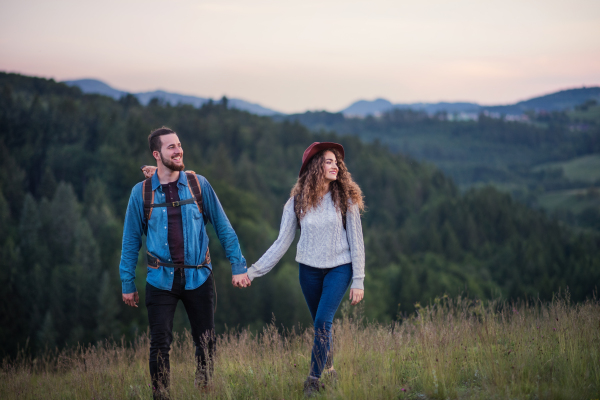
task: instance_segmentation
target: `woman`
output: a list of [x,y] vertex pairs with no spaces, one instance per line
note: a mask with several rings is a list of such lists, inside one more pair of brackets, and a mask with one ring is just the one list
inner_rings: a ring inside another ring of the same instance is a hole
[[315,142],[308,147],[304,153],[298,180],[292,189],[290,198],[285,204],[278,238],[262,257],[248,269],[248,277],[252,280],[269,272],[283,256],[293,241],[299,224],[301,235],[298,243],[296,260],[299,264],[299,279],[304,296],[314,322],[314,342],[311,357],[310,373],[304,384],[305,394],[309,395],[319,390],[319,380],[326,366],[331,366],[324,372],[336,375],[332,360],[328,360],[331,341],[331,328],[334,316],[347,289],[351,283],[350,296],[351,304],[358,304],[364,297],[364,273],[365,257],[360,214],[364,209],[362,193],[359,187],[352,179],[344,163],[344,149],[339,143]]

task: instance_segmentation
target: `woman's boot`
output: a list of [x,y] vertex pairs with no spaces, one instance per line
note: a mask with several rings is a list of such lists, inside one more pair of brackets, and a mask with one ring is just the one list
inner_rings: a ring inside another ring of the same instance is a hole
[[311,376],[308,376],[308,377],[304,383],[304,393],[305,397],[310,397],[318,393],[320,388],[320,386],[319,379]]

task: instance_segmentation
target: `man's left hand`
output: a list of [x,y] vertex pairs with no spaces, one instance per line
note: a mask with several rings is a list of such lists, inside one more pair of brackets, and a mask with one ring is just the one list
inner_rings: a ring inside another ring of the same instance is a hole
[[122,298],[125,303],[126,304],[133,307],[138,307],[137,303],[139,303],[139,296],[138,292],[133,292],[135,293],[122,294]]
[[249,278],[247,273],[242,273],[244,274],[233,275],[232,280],[232,285],[236,287],[243,288],[251,286],[251,282]]

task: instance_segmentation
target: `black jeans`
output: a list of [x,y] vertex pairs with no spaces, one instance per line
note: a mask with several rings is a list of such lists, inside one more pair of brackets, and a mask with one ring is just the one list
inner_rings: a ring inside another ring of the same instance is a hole
[[212,273],[205,282],[195,290],[185,290],[185,274],[176,269],[172,290],[161,290],[147,283],[146,288],[146,304],[151,336],[149,365],[153,388],[169,387],[169,376],[170,370],[169,353],[173,337],[172,333],[174,313],[179,300],[183,301],[191,326],[191,331],[196,350],[197,374],[205,381],[209,379],[212,372],[212,364],[215,347],[214,332],[214,310],[213,305],[214,297]]

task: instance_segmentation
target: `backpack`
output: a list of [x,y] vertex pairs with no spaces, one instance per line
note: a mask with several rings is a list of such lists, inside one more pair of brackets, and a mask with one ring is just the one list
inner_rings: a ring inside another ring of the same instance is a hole
[[[155,194],[152,188],[152,178],[148,178],[143,181],[143,186],[142,191],[144,207],[144,214],[147,224],[152,214],[153,208],[164,207],[177,207],[195,202],[206,224],[207,219],[203,211],[203,203],[200,183],[197,176],[194,171],[188,171],[185,173],[188,183],[188,187],[192,196],[192,197],[186,200],[167,203],[162,203],[154,204],[154,198]],[[205,261],[202,263],[207,265],[211,262],[209,250],[207,249]]]
[[144,214],[147,221],[150,219],[153,208],[164,207],[176,207],[187,204],[196,203],[201,214],[205,219],[206,223],[206,218],[203,213],[203,203],[201,189],[198,178],[194,171],[185,172],[188,183],[188,187],[192,196],[190,199],[169,203],[164,203],[154,204],[154,192],[152,189],[152,178],[148,178],[143,181],[143,186],[142,191],[144,206]]

